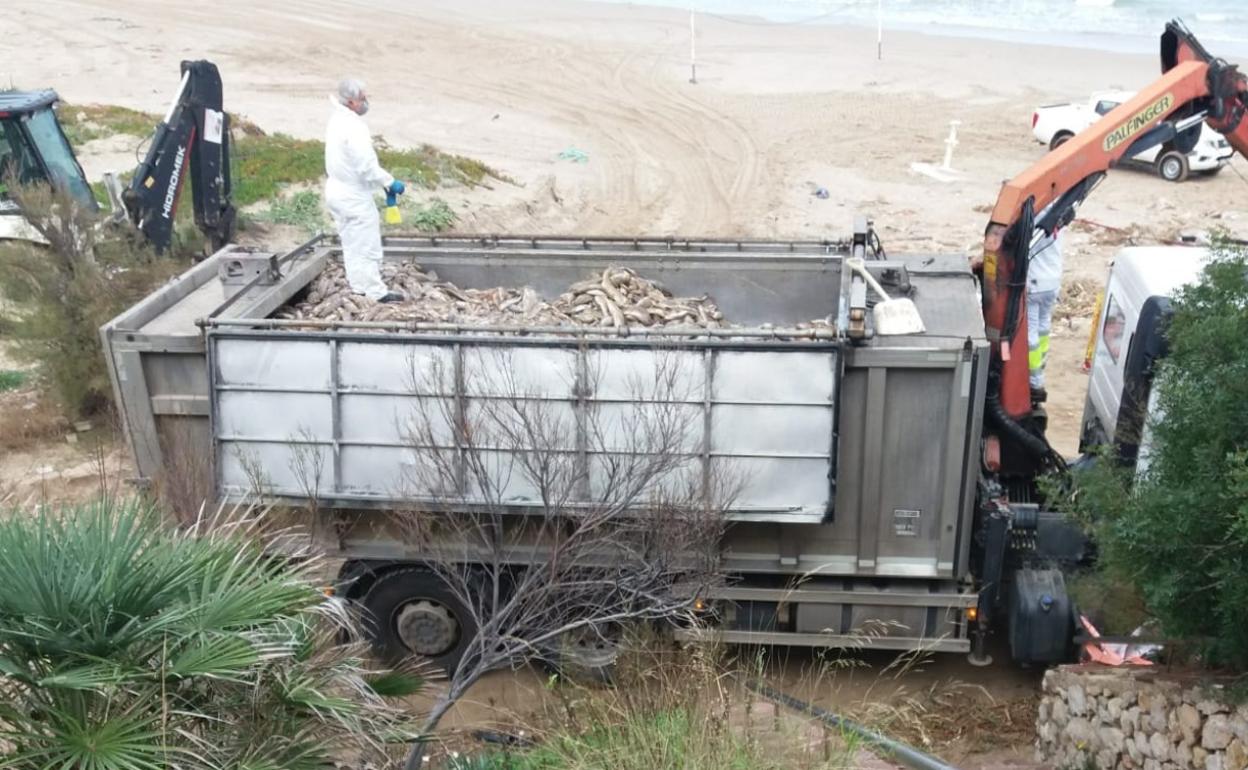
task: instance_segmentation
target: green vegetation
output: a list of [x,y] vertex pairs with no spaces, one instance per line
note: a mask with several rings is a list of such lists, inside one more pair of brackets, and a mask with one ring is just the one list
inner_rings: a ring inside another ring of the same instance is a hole
[[354,634],[346,614],[317,591],[308,565],[297,567],[265,553],[259,511],[232,512],[179,529],[163,524],[160,513],[142,502],[102,500],[90,505],[61,511],[18,511],[0,521],[0,578],[8,588],[0,598],[0,766],[23,770],[52,767],[139,770],[171,767],[196,768],[324,770],[341,751],[384,760],[386,742],[410,738],[405,713],[391,702],[421,689],[422,679],[411,671],[369,671],[360,645],[338,643],[339,633]]
[[[324,176],[324,143],[318,140],[298,139],[283,134],[259,135],[244,134],[236,140],[232,148],[233,162],[234,200],[239,207],[276,198],[287,185],[318,182]],[[444,183],[453,182],[470,186],[485,184],[490,178],[502,179],[501,175],[478,161],[442,152],[427,144],[413,150],[394,149],[378,141],[378,156],[381,164],[399,178],[428,189],[435,189]]]
[[540,746],[524,753],[494,754],[451,763],[453,770],[768,770],[794,767],[790,757],[780,757],[745,738],[723,729],[709,733],[704,719],[686,709],[679,708],[640,715],[621,715],[617,723],[601,725],[581,734],[555,734]]
[[404,213],[405,225],[424,232],[442,232],[453,226],[458,218],[456,214],[444,200],[434,197],[426,203],[416,205],[406,209]]
[[232,165],[233,197],[236,205],[242,207],[261,201],[268,201],[278,196],[286,185],[315,182],[324,176],[324,146],[321,141],[298,139],[282,134],[274,134],[251,137],[242,137],[232,145]]
[[0,370],[0,392],[16,390],[24,386],[28,380],[28,375],[25,371],[11,370]]
[[57,108],[58,119],[71,145],[75,146],[92,140],[120,134],[142,137],[149,136],[161,120],[160,116],[114,105],[78,105],[63,103]]
[[1189,640],[1204,663],[1248,671],[1248,312],[1248,260],[1242,252],[1223,250],[1205,270],[1202,282],[1181,291],[1173,300],[1174,315],[1168,334],[1171,350],[1160,366],[1155,384],[1162,416],[1152,427],[1154,445],[1147,470],[1138,478],[1106,456],[1092,469],[1080,475],[1072,504],[1095,534],[1101,550],[1101,566],[1111,580],[1138,587],[1146,605],[1166,635]]
[[303,190],[291,196],[274,200],[269,209],[258,217],[264,220],[275,223],[296,226],[309,233],[314,233],[325,229],[325,220],[320,195],[312,190]]
[[[233,118],[233,160],[234,200],[241,207],[275,198],[286,185],[320,181],[324,172],[324,145],[320,140],[297,139],[284,134],[267,134],[245,119]],[[487,184],[491,179],[509,181],[506,177],[478,160],[443,152],[427,143],[415,149],[397,149],[378,137],[377,146],[380,163],[401,179],[428,189],[451,183],[472,186]],[[120,134],[148,138],[160,121],[160,116],[114,105],[84,105],[62,104],[58,109],[58,117],[71,144],[76,145],[92,140]]]
[[1068,591],[1082,614],[1086,615],[1100,633],[1111,635],[1127,635],[1145,624],[1151,617],[1140,591],[1139,586],[1126,580],[1122,575],[1109,573],[1104,570],[1092,569],[1067,576],[1066,583]]

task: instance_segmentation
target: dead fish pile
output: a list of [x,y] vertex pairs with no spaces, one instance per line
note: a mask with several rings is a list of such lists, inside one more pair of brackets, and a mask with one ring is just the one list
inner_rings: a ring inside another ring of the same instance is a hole
[[405,295],[404,301],[382,304],[351,292],[342,264],[334,261],[312,282],[304,301],[278,309],[274,317],[291,320],[315,320],[452,323],[487,326],[521,325],[528,326],[590,326],[620,328],[629,326],[719,328],[725,325],[723,315],[708,297],[675,297],[660,285],[627,268],[607,267],[601,274],[575,284],[553,301],[545,301],[530,287],[515,288],[463,289],[412,263],[384,266],[383,279],[388,287]]
[[600,276],[574,284],[552,303],[552,308],[580,325],[613,327],[618,328],[631,325],[650,327],[665,326],[694,326],[704,328],[721,328],[724,316],[708,297],[674,297],[660,285],[642,277],[630,268],[607,267]]

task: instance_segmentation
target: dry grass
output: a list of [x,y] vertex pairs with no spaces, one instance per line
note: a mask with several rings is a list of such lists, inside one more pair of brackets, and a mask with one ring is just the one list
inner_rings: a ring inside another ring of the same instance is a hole
[[938,691],[926,693],[892,709],[895,713],[886,722],[888,736],[938,754],[955,747],[962,753],[975,753],[1031,745],[1035,739],[1035,724],[1040,694],[998,701],[983,691],[969,692],[967,687],[950,686]]
[[0,393],[0,449],[7,451],[25,451],[51,440],[57,439],[69,428],[57,404],[36,386],[30,386]]
[[211,453],[203,451],[208,442],[204,426],[197,425],[197,420],[164,417],[160,431],[161,455],[164,459],[161,472],[154,480],[153,492],[164,510],[176,520],[184,524],[195,520],[205,506],[210,504],[215,496],[213,488],[213,465]]
[[1080,318],[1090,318],[1095,310],[1097,299],[1102,289],[1100,281],[1081,279],[1077,279],[1066,282],[1061,291],[1059,302],[1053,313],[1053,319],[1057,321]]
[[[509,767],[515,770],[595,769],[629,770],[633,765],[660,768],[734,767],[749,770],[773,768],[892,767],[893,763],[867,752],[862,738],[783,707],[778,708],[749,689],[748,681],[766,678],[777,662],[768,660],[769,651],[756,648],[731,648],[732,655],[710,644],[677,649],[651,643],[643,653],[631,653],[622,663],[616,687],[596,690],[553,678],[536,716],[511,719],[508,731],[536,741],[537,749],[513,751],[505,763],[465,735],[454,736],[433,755],[442,757],[449,768],[482,770]],[[823,693],[817,700],[830,710],[873,731],[937,756],[976,754],[1028,746],[1033,740],[1038,694],[997,700],[981,687],[951,680],[908,691],[907,682],[919,678],[932,655],[923,652],[899,655],[890,665],[869,665],[851,650],[831,651],[795,681],[787,678],[782,690],[795,693]],[[448,760],[452,751],[478,755],[470,762]],[[623,760],[615,753],[624,745],[636,755]]]
[[530,746],[505,753],[499,748],[484,748],[464,735],[441,735],[439,747],[430,747],[435,766],[466,770],[641,770],[824,770],[860,766],[859,740],[810,718],[767,702],[747,687],[748,675],[728,659],[717,645],[703,644],[681,648],[651,638],[622,658],[614,687],[587,686],[552,675],[536,715],[513,722],[506,732],[523,736]]

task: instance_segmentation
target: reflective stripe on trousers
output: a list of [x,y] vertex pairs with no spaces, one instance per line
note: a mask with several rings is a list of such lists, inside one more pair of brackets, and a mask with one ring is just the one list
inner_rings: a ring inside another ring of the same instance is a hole
[[1030,385],[1034,389],[1044,387],[1044,370],[1049,352],[1052,315],[1058,299],[1058,291],[1028,293],[1027,298]]

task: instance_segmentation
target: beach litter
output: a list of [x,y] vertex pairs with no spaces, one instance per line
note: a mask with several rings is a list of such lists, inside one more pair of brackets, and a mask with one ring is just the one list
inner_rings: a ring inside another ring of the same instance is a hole
[[558,154],[558,159],[568,161],[575,163],[588,163],[589,157],[587,153],[573,146],[570,146]]

